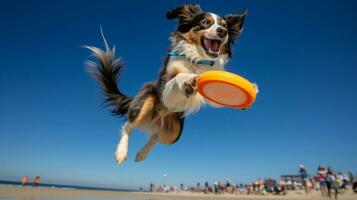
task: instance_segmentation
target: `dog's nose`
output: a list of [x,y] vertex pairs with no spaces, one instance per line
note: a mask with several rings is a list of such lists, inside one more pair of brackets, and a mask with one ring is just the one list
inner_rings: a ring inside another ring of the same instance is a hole
[[219,26],[216,30],[219,37],[224,38],[227,34],[227,30],[224,28],[220,27]]

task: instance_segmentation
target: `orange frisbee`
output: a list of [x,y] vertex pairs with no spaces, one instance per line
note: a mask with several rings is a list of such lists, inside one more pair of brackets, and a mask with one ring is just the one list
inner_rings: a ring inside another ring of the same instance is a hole
[[217,104],[229,107],[238,108],[244,109],[250,107],[254,102],[256,98],[256,91],[253,84],[244,78],[238,75],[229,72],[223,71],[208,71],[203,73],[199,76],[197,81],[198,91],[202,96],[211,101]]

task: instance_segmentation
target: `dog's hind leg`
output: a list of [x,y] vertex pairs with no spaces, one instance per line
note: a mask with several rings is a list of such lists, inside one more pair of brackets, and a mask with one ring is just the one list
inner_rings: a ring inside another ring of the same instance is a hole
[[153,134],[149,139],[149,140],[143,148],[142,146],[142,149],[137,153],[135,161],[137,162],[146,159],[147,156],[150,152],[154,146],[158,141],[158,136],[157,134]]
[[132,123],[128,122],[126,122],[123,126],[121,130],[121,138],[117,146],[115,154],[116,160],[118,164],[122,164],[127,158],[128,151],[128,147],[129,137],[133,128],[133,127]]

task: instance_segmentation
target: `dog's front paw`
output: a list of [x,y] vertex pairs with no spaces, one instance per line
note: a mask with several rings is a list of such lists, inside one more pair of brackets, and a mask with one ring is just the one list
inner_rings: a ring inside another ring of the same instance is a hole
[[121,164],[125,162],[127,158],[128,150],[128,149],[127,145],[121,144],[119,144],[116,151],[115,156],[116,162],[119,164]]
[[183,87],[184,92],[186,96],[187,97],[188,97],[193,94],[197,92],[197,80],[198,76],[196,75],[194,76],[188,80],[184,82]]

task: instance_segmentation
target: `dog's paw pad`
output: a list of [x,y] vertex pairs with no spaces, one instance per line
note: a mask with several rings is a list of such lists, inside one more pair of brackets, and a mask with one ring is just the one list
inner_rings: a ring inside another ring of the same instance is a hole
[[189,84],[194,88],[196,88],[197,84],[197,80],[198,76],[194,76],[190,81],[189,79]]
[[196,93],[197,89],[197,76],[193,77],[192,78],[192,79],[187,80],[184,84],[184,90],[185,94],[187,97],[195,93]]

